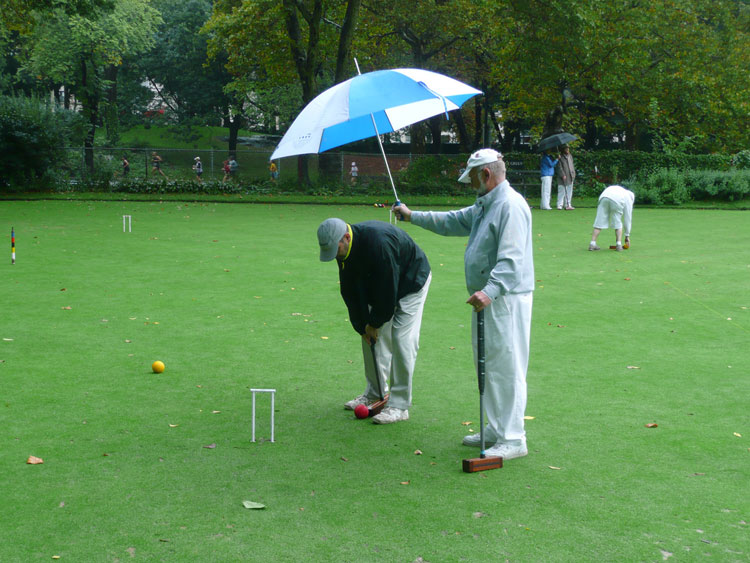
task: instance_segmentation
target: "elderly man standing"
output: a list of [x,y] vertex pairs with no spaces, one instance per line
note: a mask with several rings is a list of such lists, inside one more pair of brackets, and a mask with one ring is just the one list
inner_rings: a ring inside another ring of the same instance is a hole
[[360,404],[368,405],[380,399],[380,389],[385,395],[389,382],[386,373],[390,372],[390,398],[386,408],[372,418],[375,424],[385,424],[408,420],[412,397],[412,378],[418,351],[422,314],[431,279],[431,269],[426,255],[402,229],[381,221],[368,221],[351,225],[338,218],[331,218],[322,222],[317,231],[321,261],[337,260],[341,294],[348,309],[350,321],[355,331],[362,335],[362,346],[367,384],[364,393],[344,405],[346,409],[354,409]]
[[[524,198],[512,188],[506,179],[506,168],[501,154],[491,149],[481,149],[470,156],[466,169],[457,181],[471,184],[478,194],[476,202],[470,207],[448,212],[414,212],[404,205],[395,206],[394,211],[405,220],[441,235],[469,237],[465,253],[465,276],[469,298],[466,302],[473,307],[472,329],[475,363],[477,359],[476,338],[476,312],[485,310],[486,373],[485,406],[488,421],[485,430],[486,442],[495,445],[485,451],[487,456],[499,456],[507,460],[527,455],[524,415],[527,397],[526,375],[529,355],[530,329],[534,284],[534,274],[530,209]],[[464,437],[463,444],[470,446],[481,446],[479,433]]]
[[625,248],[629,248],[634,198],[634,193],[619,185],[613,185],[606,188],[600,195],[591,241],[588,250],[597,251],[601,249],[597,244],[597,239],[602,229],[615,228],[616,244],[615,248],[618,252],[623,250],[622,234],[624,225],[625,243]]

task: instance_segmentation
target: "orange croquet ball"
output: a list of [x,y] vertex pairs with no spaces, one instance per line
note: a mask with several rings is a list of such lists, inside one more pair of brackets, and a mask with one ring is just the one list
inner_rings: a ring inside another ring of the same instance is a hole
[[161,361],[154,361],[152,364],[152,369],[154,373],[160,373],[164,372],[165,368],[165,364]]
[[629,244],[627,241],[626,243],[624,243],[623,247],[624,249],[628,249],[630,245]]

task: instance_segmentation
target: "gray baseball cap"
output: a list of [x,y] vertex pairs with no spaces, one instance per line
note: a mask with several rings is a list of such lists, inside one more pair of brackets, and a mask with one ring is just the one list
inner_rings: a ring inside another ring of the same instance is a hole
[[324,262],[331,261],[336,257],[338,250],[338,244],[341,239],[348,230],[347,225],[343,220],[336,218],[329,218],[322,222],[319,227],[317,233],[320,249],[320,260]]

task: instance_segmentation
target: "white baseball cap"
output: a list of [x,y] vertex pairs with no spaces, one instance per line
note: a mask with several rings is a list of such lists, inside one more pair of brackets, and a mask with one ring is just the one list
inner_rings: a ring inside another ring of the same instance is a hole
[[470,183],[471,181],[469,175],[473,168],[494,162],[502,158],[502,154],[492,149],[486,148],[477,151],[470,156],[467,162],[467,165],[465,170],[458,179],[458,182],[465,183]]

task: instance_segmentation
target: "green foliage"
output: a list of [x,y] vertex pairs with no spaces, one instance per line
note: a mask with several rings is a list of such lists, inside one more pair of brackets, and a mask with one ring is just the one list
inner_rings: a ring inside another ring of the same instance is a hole
[[84,133],[84,124],[82,118],[77,113],[60,108],[34,98],[0,96],[0,188],[8,185],[14,188],[33,189],[48,182],[60,168],[67,166],[67,153],[64,146],[81,143]]
[[750,150],[743,150],[732,156],[731,160],[731,164],[734,168],[745,169],[750,169]]
[[710,200],[735,201],[743,199],[750,195],[750,170],[713,171],[707,170],[681,170],[670,168],[662,168],[644,176],[636,176],[628,184],[636,195],[636,201],[640,203],[659,205],[680,205],[692,200]]

